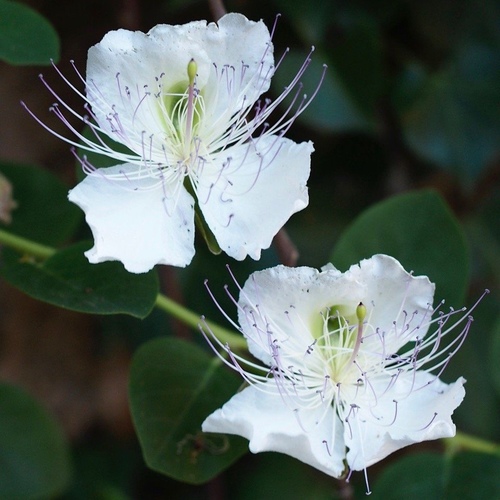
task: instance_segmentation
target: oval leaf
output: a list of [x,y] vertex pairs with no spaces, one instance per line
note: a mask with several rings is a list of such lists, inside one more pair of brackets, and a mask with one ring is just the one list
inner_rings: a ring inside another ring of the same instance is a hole
[[48,413],[36,402],[29,396],[19,389],[5,384],[0,384],[0,498],[11,499],[46,498],[53,497],[63,492],[68,485],[71,474],[70,454],[68,446],[58,425]]
[[239,377],[225,369],[220,359],[210,356],[198,347],[183,341],[171,338],[160,338],[146,343],[137,351],[132,362],[129,391],[132,416],[147,465],[152,469],[180,481],[197,484],[207,481],[229,466],[247,450],[247,441],[238,437],[219,434],[205,434],[201,432],[201,424],[208,415],[222,405],[234,394],[241,383]]
[[[457,55],[444,70],[428,76],[413,106],[402,115],[402,120],[405,136],[412,147],[423,156],[439,165],[456,173],[467,188],[476,180],[487,165],[498,153],[498,139],[500,135],[500,123],[498,119],[498,103],[500,99],[500,87],[498,83],[500,76],[500,58],[497,51],[485,45],[471,44],[461,48]],[[407,93],[405,79],[399,93]]]
[[15,2],[0,0],[0,59],[15,65],[49,65],[51,59],[58,62],[60,47],[58,35],[50,23],[42,16],[28,6]]
[[432,191],[419,191],[396,196],[381,202],[361,214],[341,236],[335,248],[331,258],[332,263],[341,270],[347,269],[350,265],[378,253],[388,254],[399,260],[405,269],[414,271],[415,275],[427,275],[431,281],[436,283],[436,300],[445,299],[449,306],[459,306],[463,304],[468,278],[468,253],[463,232],[457,221],[439,195]]
[[12,252],[4,252],[4,264],[0,271],[7,281],[32,297],[64,308],[86,313],[103,314],[127,314],[140,318],[145,317],[152,311],[159,289],[157,273],[153,270],[145,274],[132,274],[127,272],[119,262],[108,262],[97,264],[89,264],[83,252],[89,248],[89,242],[83,242],[58,252],[42,264],[15,258]]
[[11,212],[12,222],[8,226],[9,232],[38,242],[47,245],[57,245],[68,240],[77,228],[82,218],[82,212],[67,200],[68,188],[53,174],[38,167],[29,165],[2,163],[0,167],[0,173],[12,184],[13,196],[16,206]]

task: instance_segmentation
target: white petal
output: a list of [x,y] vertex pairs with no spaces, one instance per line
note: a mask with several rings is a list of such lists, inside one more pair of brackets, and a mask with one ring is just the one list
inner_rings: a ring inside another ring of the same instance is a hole
[[462,377],[452,384],[445,384],[434,376],[425,372],[401,374],[391,389],[382,394],[390,383],[389,377],[384,381],[370,381],[372,391],[381,394],[374,404],[370,397],[364,403],[362,397],[350,402],[358,405],[357,410],[352,410],[349,417],[346,413],[347,420],[344,437],[348,448],[347,459],[349,466],[354,470],[361,470],[381,460],[391,453],[410,444],[447,437],[455,436],[455,427],[450,416],[463,400],[465,393],[463,386],[465,381]]
[[138,155],[165,164],[173,164],[180,159],[170,148],[174,131],[166,125],[165,114],[172,110],[165,103],[164,94],[170,92],[184,93],[188,86],[187,65],[192,58],[197,64],[196,87],[205,103],[203,107],[205,116],[201,116],[199,135],[203,142],[209,134],[211,140],[214,133],[221,135],[228,127],[229,120],[242,107],[252,106],[259,95],[268,90],[274,66],[273,53],[269,32],[262,21],[253,22],[238,14],[228,14],[219,20],[218,24],[198,21],[176,26],[158,25],[147,34],[122,30],[108,32],[101,42],[89,49],[87,68],[87,96],[99,125],[114,140],[125,144]]
[[[360,295],[351,297],[359,302],[363,302],[367,309],[367,315],[366,319],[374,329],[378,328],[379,332],[392,333],[385,336],[385,350],[390,353],[395,353],[410,340],[415,340],[416,336],[421,338],[426,334],[431,316],[433,299],[435,287],[426,276],[414,276],[406,271],[398,261],[392,257],[385,255],[376,255],[368,259],[363,260],[357,265],[353,265],[345,274],[346,285],[340,284],[344,289],[349,290],[347,283],[362,284],[363,288]],[[364,339],[362,349],[368,351],[373,348],[376,352],[380,352],[380,338],[377,334]],[[410,330],[404,329],[411,317]],[[394,333],[394,322],[396,322],[396,330],[399,334]]]
[[321,273],[315,269],[307,267],[290,268],[282,265],[256,272],[246,281],[239,298],[238,319],[248,343],[250,353],[270,366],[272,359],[268,333],[272,333],[272,340],[277,339],[281,342],[281,349],[303,356],[314,341],[313,331],[321,333],[323,324],[321,313],[325,308],[332,305],[332,297],[336,289],[336,284],[341,274],[337,269]]
[[182,186],[170,185],[149,177],[136,178],[137,167],[131,163],[98,170],[88,176],[69,193],[69,200],[81,207],[84,211],[94,237],[94,247],[85,253],[91,263],[96,263],[111,260],[120,260],[128,271],[136,273],[148,272],[155,264],[169,264],[182,267],[188,265],[194,254],[194,211],[192,198]]
[[245,16],[235,13],[229,13],[221,18],[216,25],[212,23],[208,25],[208,29],[200,34],[203,46],[207,52],[209,58],[215,65],[216,71],[212,72],[209,83],[205,89],[207,100],[211,103],[210,112],[217,116],[223,113],[231,115],[243,105],[248,106],[255,102],[260,95],[268,90],[270,85],[270,80],[274,72],[273,46],[268,29],[262,21],[257,22],[249,21]]
[[[213,69],[201,42],[200,32],[206,31],[206,22],[198,21],[179,26],[158,25],[147,34],[120,29],[107,33],[101,42],[89,49],[87,65],[87,95],[99,125],[115,140],[125,144],[141,156],[145,153],[157,162],[176,161],[177,159],[167,158],[161,147],[169,130],[165,128],[162,93],[171,92],[173,87],[178,92],[186,91],[188,84],[187,66],[192,57],[196,60],[199,85],[205,85],[209,75]],[[153,148],[149,147],[151,139]],[[145,140],[145,149],[142,147]]]
[[[236,395],[220,409],[209,416],[202,424],[202,431],[241,435],[248,439],[250,451],[254,453],[269,451],[284,453],[312,466],[333,477],[339,477],[345,468],[343,462],[345,450],[341,432],[342,426],[331,408],[318,425],[315,420],[320,417],[320,411],[302,411],[297,414],[293,409],[286,405],[278,392],[268,394],[251,386]],[[336,436],[332,436],[336,428]]]
[[[366,330],[360,353],[368,359],[382,360],[380,355],[394,353],[416,335],[424,336],[427,327],[419,328],[412,336],[395,334],[393,323],[397,321],[398,331],[403,330],[402,323],[416,311],[413,327],[424,319],[429,320],[429,306],[433,298],[434,286],[425,276],[415,277],[406,272],[396,259],[383,255],[377,255],[353,266],[343,274],[332,266],[327,267],[321,272],[308,268],[287,269],[280,266],[253,274],[247,282],[241,295],[239,320],[248,341],[250,352],[266,363],[270,363],[269,331],[280,340],[288,339],[282,348],[304,353],[316,337],[320,335],[323,322],[321,314],[329,307],[336,307],[355,320],[355,308],[362,301],[367,308],[367,320],[373,329],[388,333],[381,343],[381,336]],[[258,311],[252,311],[258,303]]]
[[310,171],[310,156],[313,150],[312,143],[297,144],[287,139],[271,136],[258,138],[255,142],[226,150],[224,156],[214,164],[206,164],[198,173],[199,182],[197,192],[199,204],[208,225],[214,234],[221,248],[229,255],[238,260],[242,260],[248,255],[255,259],[260,259],[261,250],[269,247],[274,236],[292,214],[306,207],[308,203],[307,181]]

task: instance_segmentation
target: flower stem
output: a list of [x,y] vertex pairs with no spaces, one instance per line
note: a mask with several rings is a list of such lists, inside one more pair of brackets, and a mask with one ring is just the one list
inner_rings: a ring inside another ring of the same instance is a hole
[[466,434],[458,431],[455,436],[451,438],[447,438],[443,439],[447,452],[453,454],[462,449],[483,453],[496,455],[500,455],[500,445],[487,440]]
[[215,21],[218,21],[221,17],[227,13],[226,9],[222,0],[209,0],[209,7],[213,17]]
[[[192,327],[198,329],[200,324],[202,323],[199,315],[182,306],[166,296],[159,293],[156,300],[156,306]],[[234,349],[247,349],[247,344],[244,338],[218,325],[207,320],[204,320],[203,322],[222,343],[227,343]]]
[[[246,349],[247,346],[244,338],[216,324],[206,320],[202,322],[200,316],[192,311],[182,306],[166,296],[159,293],[156,299],[155,305],[160,309],[175,317],[189,326],[197,330],[199,329],[199,325],[203,323],[207,325],[222,343],[227,343],[234,349]],[[13,249],[21,253],[30,255],[43,260],[48,259],[56,253],[57,249],[37,243],[25,238],[12,234],[7,231],[0,229],[0,243]]]
[[47,259],[56,253],[56,249],[34,242],[30,240],[10,233],[4,230],[0,229],[0,244],[3,244],[20,252],[25,253],[38,258]]

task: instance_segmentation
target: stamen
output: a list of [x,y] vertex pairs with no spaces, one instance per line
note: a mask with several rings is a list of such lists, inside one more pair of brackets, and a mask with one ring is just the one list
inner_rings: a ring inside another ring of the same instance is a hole
[[438,414],[437,412],[434,412],[433,416],[428,424],[421,429],[418,429],[418,431],[422,431],[428,428],[436,418]]
[[322,442],[325,446],[328,454],[330,457],[331,455],[328,444],[327,440],[323,440]]

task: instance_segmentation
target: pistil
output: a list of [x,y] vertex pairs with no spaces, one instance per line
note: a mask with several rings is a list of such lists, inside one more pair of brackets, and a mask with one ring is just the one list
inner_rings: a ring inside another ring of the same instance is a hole
[[185,145],[189,151],[191,149],[190,144],[191,144],[192,136],[193,116],[195,107],[194,103],[195,97],[195,89],[194,85],[197,71],[197,65],[194,59],[191,59],[187,66],[187,71],[189,83],[188,86],[188,101],[187,105],[186,128],[186,138]]
[[349,362],[344,366],[349,367],[354,360],[355,360],[360,348],[362,340],[363,332],[363,323],[366,316],[366,308],[361,301],[356,308],[356,315],[358,322],[357,327],[357,331],[356,340]]

